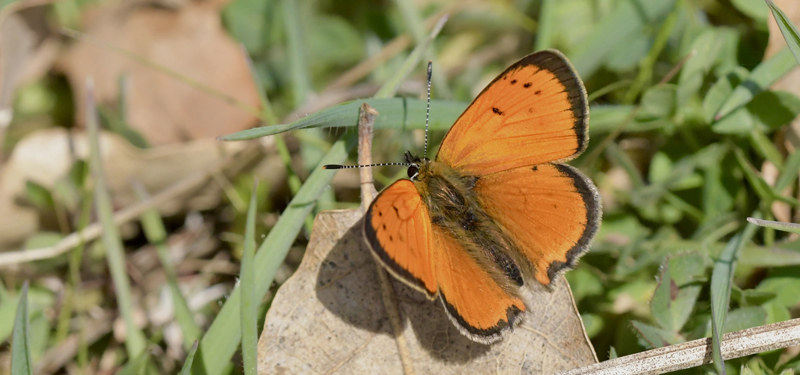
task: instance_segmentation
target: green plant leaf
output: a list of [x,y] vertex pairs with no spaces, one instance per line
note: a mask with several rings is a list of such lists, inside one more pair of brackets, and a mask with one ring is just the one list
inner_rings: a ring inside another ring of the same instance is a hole
[[766,324],[767,312],[762,306],[750,306],[732,310],[727,314],[724,333],[727,333],[750,328]]
[[195,341],[191,347],[188,353],[185,361],[180,371],[179,375],[191,375],[191,370],[195,354],[197,350],[199,342]]
[[636,33],[643,33],[643,29],[665,16],[674,6],[675,0],[635,0],[619,2],[614,10],[609,14],[604,16],[598,25],[593,29],[591,34],[574,47],[569,55],[572,63],[580,75],[586,79],[605,63],[613,51],[619,47],[619,42]]
[[[800,36],[797,29],[790,19],[786,15],[772,0],[766,0],[766,3],[771,10],[774,17],[788,46],[798,63],[800,63]],[[745,0],[738,0],[743,1]]]
[[765,220],[748,217],[747,220],[749,222],[762,227],[775,229],[777,230],[800,234],[800,224],[774,221]]
[[721,119],[734,111],[750,102],[757,93],[763,91],[794,68],[798,64],[791,51],[787,48],[778,53],[768,60],[764,61],[751,71],[750,75],[740,84],[734,89],[732,93],[728,96],[719,110],[714,117],[717,120]]
[[670,117],[674,114],[676,107],[676,96],[677,86],[670,84],[663,84],[654,86],[647,90],[642,97],[639,112],[637,116],[637,120],[651,120]]
[[712,28],[707,28],[698,36],[694,40],[691,46],[691,50],[694,55],[687,60],[684,66],[681,70],[678,82],[676,103],[678,110],[685,114],[689,107],[689,101],[693,99],[700,89],[706,76],[716,62],[722,46],[720,42],[720,35],[716,29]]
[[29,327],[30,323],[28,312],[28,284],[26,281],[22,288],[13,327],[11,350],[11,375],[32,375],[33,371],[29,338],[30,338]]
[[719,374],[724,372],[724,364],[720,348],[720,344],[724,330],[724,323],[726,319],[734,273],[739,255],[742,249],[754,234],[757,227],[749,223],[743,231],[736,235],[729,241],[716,261],[712,272],[711,285],[710,289],[711,293],[712,329],[712,352],[714,360],[714,365]]
[[240,268],[241,309],[242,341],[242,352],[244,371],[245,375],[255,375],[257,371],[257,320],[256,315],[258,303],[261,299],[255,294],[255,285],[256,281],[255,274],[255,226],[257,202],[256,198],[258,189],[257,184],[253,187],[248,211],[244,241],[244,249]]
[[633,328],[639,335],[642,340],[644,340],[645,346],[653,349],[668,346],[678,342],[678,339],[674,337],[674,334],[659,328],[654,327],[638,321],[633,320],[632,323]]
[[[401,98],[389,98],[387,99],[371,99],[355,101],[342,104],[317,112],[288,124],[259,127],[242,131],[221,137],[220,140],[229,141],[247,140],[294,130],[327,127],[352,127],[357,126],[360,106],[366,102],[380,113],[375,122],[375,129],[391,128],[396,129],[423,129],[425,123],[426,101],[422,100]],[[455,121],[467,107],[467,103],[459,102],[431,100],[430,123],[430,131],[447,131]]]

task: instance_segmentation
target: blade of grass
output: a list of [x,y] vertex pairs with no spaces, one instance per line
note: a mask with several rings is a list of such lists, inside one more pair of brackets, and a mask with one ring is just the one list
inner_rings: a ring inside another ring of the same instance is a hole
[[718,120],[751,101],[755,95],[767,88],[794,68],[798,64],[791,52],[788,48],[778,53],[771,58],[758,65],[743,82],[739,84],[727,98],[714,117],[715,120]]
[[[295,196],[260,246],[255,257],[254,265],[259,271],[256,277],[256,296],[259,301],[270,288],[275,274],[303,225],[305,217],[310,213],[317,198],[328,185],[334,174],[329,171],[319,168],[314,170]],[[240,306],[241,292],[238,285],[231,293],[225,304],[209,328],[201,341],[197,355],[198,362],[194,364],[193,374],[220,374],[232,357],[241,339]],[[322,159],[320,164],[338,164],[343,162],[356,143],[356,133],[351,133],[334,143],[330,150]]]
[[[415,4],[414,0],[395,0],[395,3],[400,11],[404,21],[416,44],[420,45],[424,43],[426,38],[425,33],[424,21],[420,16]],[[439,97],[448,98],[453,97],[442,68],[438,65],[435,53],[431,50],[426,50],[424,53],[425,58],[433,63],[433,69],[432,80],[434,85],[439,93]]]
[[247,216],[244,240],[244,247],[240,270],[240,279],[239,283],[241,291],[241,323],[242,337],[241,348],[245,375],[255,375],[257,371],[257,314],[258,303],[261,299],[256,296],[255,289],[255,271],[254,267],[255,237],[255,226],[257,202],[256,197],[258,185],[257,180],[253,187]]
[[783,191],[787,187],[795,180],[800,172],[800,152],[796,151],[789,155],[784,162],[785,166],[783,172],[779,176],[776,182],[775,186],[775,190],[779,192]]
[[297,2],[293,0],[285,0],[281,2],[281,6],[283,13],[283,22],[286,34],[289,54],[289,67],[290,71],[292,100],[295,106],[299,106],[303,104],[312,87],[308,76],[308,72],[304,50],[302,31],[302,27],[303,23],[298,14]]
[[[184,345],[187,349],[202,336],[202,331],[195,321],[192,313],[178,285],[177,275],[169,256],[169,252],[166,245],[167,235],[161,216],[155,208],[150,208],[142,214],[141,221],[145,235],[149,243],[155,246],[158,256],[167,279],[167,283],[170,290],[175,311],[175,318],[179,325],[183,333]],[[150,198],[148,193],[142,184],[134,180],[133,187],[139,201],[145,201]]]
[[[293,130],[328,127],[356,127],[358,120],[359,107],[366,102],[381,114],[376,120],[375,129],[424,129],[426,101],[422,100],[402,98],[385,98],[383,99],[371,99],[354,101],[342,104],[320,111],[297,120],[292,123],[248,129],[218,138],[224,141],[233,141],[248,140]],[[430,124],[430,131],[447,131],[455,121],[467,107],[469,103],[436,100],[431,101]]]
[[556,15],[556,0],[542,0],[540,7],[538,28],[536,34],[536,39],[534,47],[534,51],[540,51],[553,47],[553,37],[556,27],[554,22]]
[[187,357],[181,370],[179,375],[191,375],[191,370],[195,354],[197,350],[199,342],[195,341],[192,346],[187,355]]
[[384,84],[374,96],[375,99],[388,98],[394,96],[401,84],[407,77],[408,75],[419,62],[422,55],[427,49],[429,45],[436,37],[447,22],[448,16],[446,15],[440,18],[427,38],[421,43],[414,48],[396,74],[388,81]]
[[751,217],[747,217],[747,221],[753,224],[761,227],[770,228],[777,230],[794,233],[800,234],[800,224],[794,223],[781,222],[777,221],[764,220]]
[[138,358],[146,347],[146,340],[143,334],[134,323],[132,314],[133,308],[129,282],[126,270],[124,252],[118,230],[114,223],[112,206],[106,185],[102,162],[99,140],[99,127],[93,95],[93,85],[90,79],[87,83],[87,125],[90,141],[90,165],[95,184],[95,200],[97,207],[97,214],[103,228],[102,235],[102,241],[106,251],[106,258],[116,292],[118,309],[124,320],[126,329],[125,346],[129,358]]
[[10,366],[11,368],[10,375],[32,375],[33,368],[32,365],[29,338],[29,322],[27,296],[29,287],[27,280],[23,285],[21,292],[21,296],[18,303],[12,336],[11,349],[11,361]]
[[712,352],[715,367],[720,374],[725,374],[725,369],[720,344],[722,338],[721,333],[724,332],[724,324],[729,304],[732,282],[733,284],[733,277],[739,255],[744,245],[748,242],[755,232],[756,226],[749,223],[742,231],[730,240],[716,261],[712,272],[711,283],[712,340]]
[[[262,109],[261,112],[261,117],[268,126],[277,124],[279,120],[275,114],[273,109],[266,94],[266,90],[254,67],[254,65],[245,47],[242,44],[241,49],[246,59],[251,76],[257,89]],[[289,187],[292,195],[296,194],[302,184],[302,182],[293,167],[291,161],[291,157],[284,139],[280,136],[274,138],[275,145],[286,168],[288,176],[287,178]],[[306,228],[309,232],[313,222],[313,218],[306,219]]]
[[798,63],[800,63],[800,36],[797,29],[792,22],[780,8],[771,0],[765,0],[767,4],[770,8],[783,36],[786,41],[788,46]]

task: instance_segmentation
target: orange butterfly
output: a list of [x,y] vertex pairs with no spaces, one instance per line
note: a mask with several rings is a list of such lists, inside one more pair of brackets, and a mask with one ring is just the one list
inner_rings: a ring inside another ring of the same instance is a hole
[[[483,343],[495,342],[518,321],[517,316],[526,310],[522,292],[528,283],[534,282],[549,286],[562,271],[574,266],[577,260],[587,249],[600,224],[600,198],[592,182],[575,168],[561,163],[577,156],[586,149],[588,141],[588,109],[586,92],[580,79],[563,54],[550,50],[531,54],[513,64],[488,85],[454,124],[443,140],[435,160],[405,155],[409,179],[399,180],[381,192],[368,209],[364,221],[365,240],[378,259],[394,276],[433,299],[438,297],[450,319],[461,332],[472,340]],[[343,166],[325,166],[334,170]]]

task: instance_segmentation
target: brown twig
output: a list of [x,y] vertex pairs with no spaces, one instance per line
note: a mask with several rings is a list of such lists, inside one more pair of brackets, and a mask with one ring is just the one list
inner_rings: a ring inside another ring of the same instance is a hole
[[[657,374],[685,369],[702,365],[712,363],[712,345],[711,338],[704,338],[680,344],[668,346],[614,359],[588,366],[560,373],[557,375],[572,375],[595,374],[607,375],[630,374]],[[729,333],[724,335],[721,345],[722,354],[724,359],[731,359],[773,350],[795,346],[800,344],[800,318],[752,328]]]
[[[395,339],[405,375],[415,374],[407,342],[403,333],[403,327],[392,286],[386,272],[380,264],[376,262],[376,269],[380,279],[381,293],[384,305],[395,335]],[[363,165],[371,164],[371,145],[374,122],[378,112],[366,103],[361,106],[358,127],[359,131],[358,164]],[[362,201],[361,205],[362,213],[366,211],[377,193],[374,186],[371,168],[360,168],[361,189]]]

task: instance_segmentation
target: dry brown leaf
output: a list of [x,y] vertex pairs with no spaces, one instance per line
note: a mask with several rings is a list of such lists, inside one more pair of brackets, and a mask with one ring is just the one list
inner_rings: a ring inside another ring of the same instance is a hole
[[[403,370],[392,328],[383,305],[376,263],[362,239],[360,210],[322,212],[315,218],[314,229],[304,259],[296,272],[278,291],[267,314],[264,328],[258,344],[259,371],[263,374],[401,374]],[[552,293],[542,291],[538,297],[541,303],[530,308],[517,328],[500,342],[492,345],[478,344],[461,335],[448,319],[438,301],[429,301],[420,293],[393,279],[392,283],[402,319],[403,335],[408,344],[412,366],[418,374],[505,373],[521,374],[547,374],[596,363],[594,351],[586,335],[567,283],[562,276]]]
[[[50,189],[67,173],[76,159],[88,160],[89,148],[88,136],[82,132],[71,134],[64,128],[51,128],[33,133],[18,143],[6,164],[0,167],[0,220],[0,251],[27,238],[38,230],[39,220],[37,211],[33,208],[19,203],[25,194],[26,182],[31,181]],[[131,178],[137,178],[149,192],[158,192],[173,183],[193,174],[229,154],[246,147],[246,143],[237,142],[221,143],[213,139],[203,139],[176,145],[163,146],[144,150],[132,146],[124,139],[112,133],[100,132],[100,146],[108,185],[116,207],[123,207],[139,201],[131,188]],[[218,203],[219,189],[218,184],[207,184],[202,192],[195,191],[172,200],[170,204],[161,205],[157,208],[164,214],[172,214],[186,206],[188,200],[195,202],[203,200],[212,207]]]
[[[225,33],[220,22],[219,2],[201,1],[176,2],[174,7],[148,5],[119,2],[86,13],[85,32],[101,41],[160,65],[233,98],[250,107],[258,108],[260,101],[244,55],[238,44]],[[256,117],[209,93],[194,87],[162,71],[155,70],[97,43],[83,40],[75,44],[64,57],[63,66],[75,93],[79,125],[84,122],[85,82],[89,76],[95,80],[95,100],[101,103],[116,104],[121,76],[126,75],[129,85],[126,95],[127,122],[130,127],[137,130],[153,145],[224,135],[249,128],[257,123]]]

